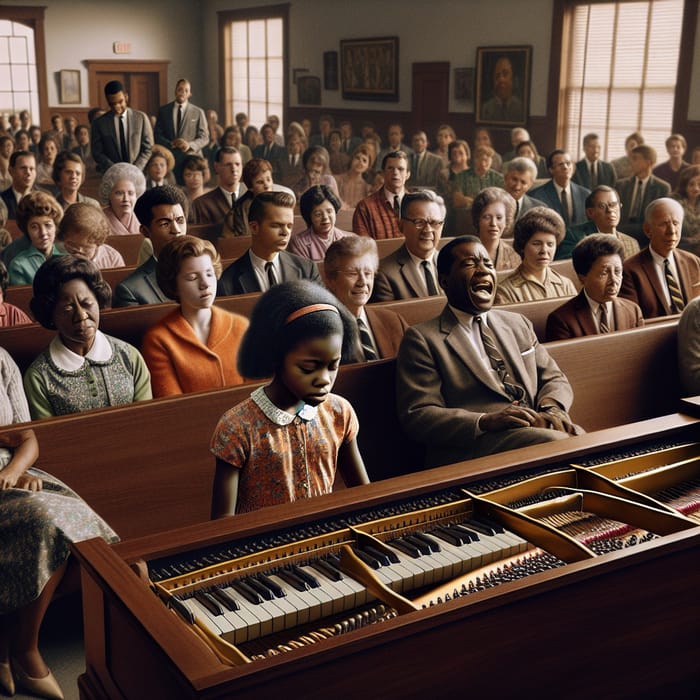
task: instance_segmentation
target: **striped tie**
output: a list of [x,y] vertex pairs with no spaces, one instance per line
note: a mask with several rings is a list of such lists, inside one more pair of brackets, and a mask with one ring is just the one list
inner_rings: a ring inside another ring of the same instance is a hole
[[484,322],[481,315],[477,315],[475,318],[479,328],[484,348],[489,359],[492,367],[496,372],[504,386],[506,392],[514,402],[518,402],[527,406],[527,401],[524,388],[512,379],[506,366],[502,356],[498,348],[494,337]]
[[605,305],[601,304],[599,307],[599,330],[601,334],[608,333],[610,332],[610,328],[608,323],[608,319]]
[[667,257],[664,261],[664,271],[667,285],[670,297],[670,307],[672,313],[680,313],[683,309],[685,305],[682,292],[670,268],[670,264]]
[[372,340],[367,327],[362,318],[358,317],[357,322],[361,347],[366,361],[370,361],[378,359]]

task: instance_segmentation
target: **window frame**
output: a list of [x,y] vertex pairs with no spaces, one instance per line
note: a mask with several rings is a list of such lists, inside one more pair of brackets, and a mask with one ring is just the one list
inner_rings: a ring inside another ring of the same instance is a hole
[[230,94],[231,78],[228,60],[226,54],[229,43],[231,23],[237,21],[247,21],[261,19],[281,18],[283,25],[282,30],[283,52],[282,56],[283,66],[283,92],[282,96],[283,112],[280,116],[281,123],[286,124],[289,104],[289,4],[279,4],[252,8],[222,11],[218,12],[220,82],[219,91],[223,105],[223,113],[226,125],[235,123]]

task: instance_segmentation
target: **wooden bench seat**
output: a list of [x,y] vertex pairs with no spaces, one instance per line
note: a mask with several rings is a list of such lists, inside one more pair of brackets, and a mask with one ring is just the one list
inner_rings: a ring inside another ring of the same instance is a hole
[[[208,519],[214,463],[208,448],[212,431],[223,412],[250,394],[253,384],[152,401],[32,422],[41,446],[39,465],[77,490],[126,539]],[[589,431],[664,415],[675,411],[680,393],[676,364],[676,322],[669,321],[636,330],[551,343],[547,348],[571,381],[576,398],[571,413],[576,421]],[[360,421],[359,445],[373,481],[421,469],[420,451],[400,430],[396,413],[394,385],[395,360],[342,367],[334,391],[347,397],[354,405]]]

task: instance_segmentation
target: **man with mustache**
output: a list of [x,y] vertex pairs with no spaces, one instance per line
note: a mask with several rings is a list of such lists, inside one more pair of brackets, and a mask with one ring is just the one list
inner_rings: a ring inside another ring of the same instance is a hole
[[475,236],[462,236],[452,240],[441,249],[438,259],[439,283],[447,297],[447,305],[438,317],[407,329],[397,357],[397,403],[400,421],[406,434],[426,446],[425,467],[438,466],[566,437],[583,431],[571,421],[567,412],[573,400],[573,393],[569,382],[543,346],[539,344],[530,322],[520,314],[492,308],[496,289],[496,274],[485,248]]

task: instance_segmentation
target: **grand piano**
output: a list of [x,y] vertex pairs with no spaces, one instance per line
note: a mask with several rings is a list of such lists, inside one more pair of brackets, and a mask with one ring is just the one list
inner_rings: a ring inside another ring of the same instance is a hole
[[392,698],[456,697],[485,692],[500,697],[697,697],[700,676],[698,623],[700,518],[700,421],[689,413],[681,413],[371,484],[315,499],[267,509],[109,546],[97,539],[73,545],[82,573],[87,672],[78,679],[82,700],[133,698]]

